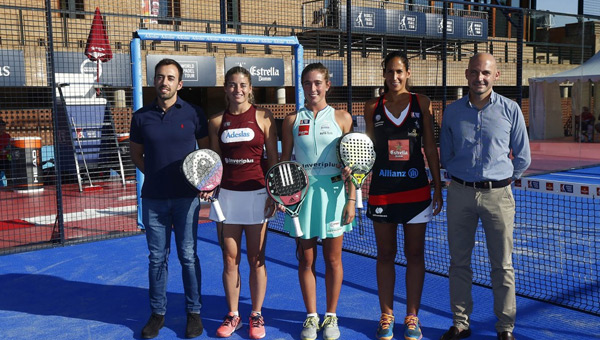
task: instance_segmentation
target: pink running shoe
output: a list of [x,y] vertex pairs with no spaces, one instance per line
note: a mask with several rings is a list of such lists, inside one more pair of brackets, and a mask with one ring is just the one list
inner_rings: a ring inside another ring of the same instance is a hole
[[222,325],[218,328],[216,332],[216,336],[222,338],[229,337],[237,330],[242,327],[241,318],[229,312],[224,319]]
[[249,321],[249,337],[252,339],[259,339],[264,338],[266,334],[264,326],[264,320],[261,314],[255,313],[254,313],[250,316]]

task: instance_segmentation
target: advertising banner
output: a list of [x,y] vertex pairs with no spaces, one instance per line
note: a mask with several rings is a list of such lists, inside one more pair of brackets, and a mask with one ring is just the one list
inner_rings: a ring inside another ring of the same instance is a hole
[[252,79],[252,85],[255,87],[279,87],[284,86],[285,78],[285,73],[284,62],[282,59],[268,58],[235,57],[234,57],[225,57],[225,72],[231,68],[237,66],[241,66],[245,68],[250,72]]
[[146,64],[147,86],[153,86],[154,73],[156,64],[161,60],[165,58],[175,59],[183,68],[183,74],[182,79],[185,87],[211,87],[216,85],[216,61],[214,57],[204,56],[178,56],[166,55],[148,55],[146,59]]
[[22,50],[0,50],[0,87],[17,86],[15,87],[25,86],[25,67],[24,54]]

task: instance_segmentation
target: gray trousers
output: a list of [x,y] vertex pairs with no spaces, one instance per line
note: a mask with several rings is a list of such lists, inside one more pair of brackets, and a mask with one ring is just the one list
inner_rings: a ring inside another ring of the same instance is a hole
[[496,332],[513,331],[516,315],[515,281],[512,260],[514,217],[515,213],[515,204],[510,185],[502,188],[488,189],[478,189],[464,186],[452,180],[448,189],[447,202],[448,236],[449,248],[451,260],[449,274],[451,310],[453,314],[453,325],[462,330],[469,329],[470,317],[473,310],[472,289],[472,283],[473,273],[471,267],[471,257],[474,246],[476,229],[480,218],[485,234],[489,259],[491,266],[491,277],[494,301],[494,312],[498,320],[496,324]]

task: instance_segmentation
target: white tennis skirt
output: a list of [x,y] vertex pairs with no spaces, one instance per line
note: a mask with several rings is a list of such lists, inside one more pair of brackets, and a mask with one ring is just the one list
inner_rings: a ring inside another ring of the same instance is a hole
[[[235,191],[220,188],[218,198],[225,220],[223,223],[228,224],[249,225],[266,223],[269,219],[264,217],[264,213],[265,203],[268,196],[265,188],[252,191]],[[214,221],[218,220],[212,204],[208,218]]]

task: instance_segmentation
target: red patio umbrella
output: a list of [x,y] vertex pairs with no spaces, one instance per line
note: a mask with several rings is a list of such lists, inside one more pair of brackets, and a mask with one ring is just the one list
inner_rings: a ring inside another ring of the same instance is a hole
[[[108,38],[105,25],[99,9],[97,6],[85,49],[85,56],[92,61],[96,62],[97,66],[97,81],[99,84],[99,73],[100,63],[107,62],[112,59],[113,55]],[[101,92],[98,87],[96,90],[97,96]]]

